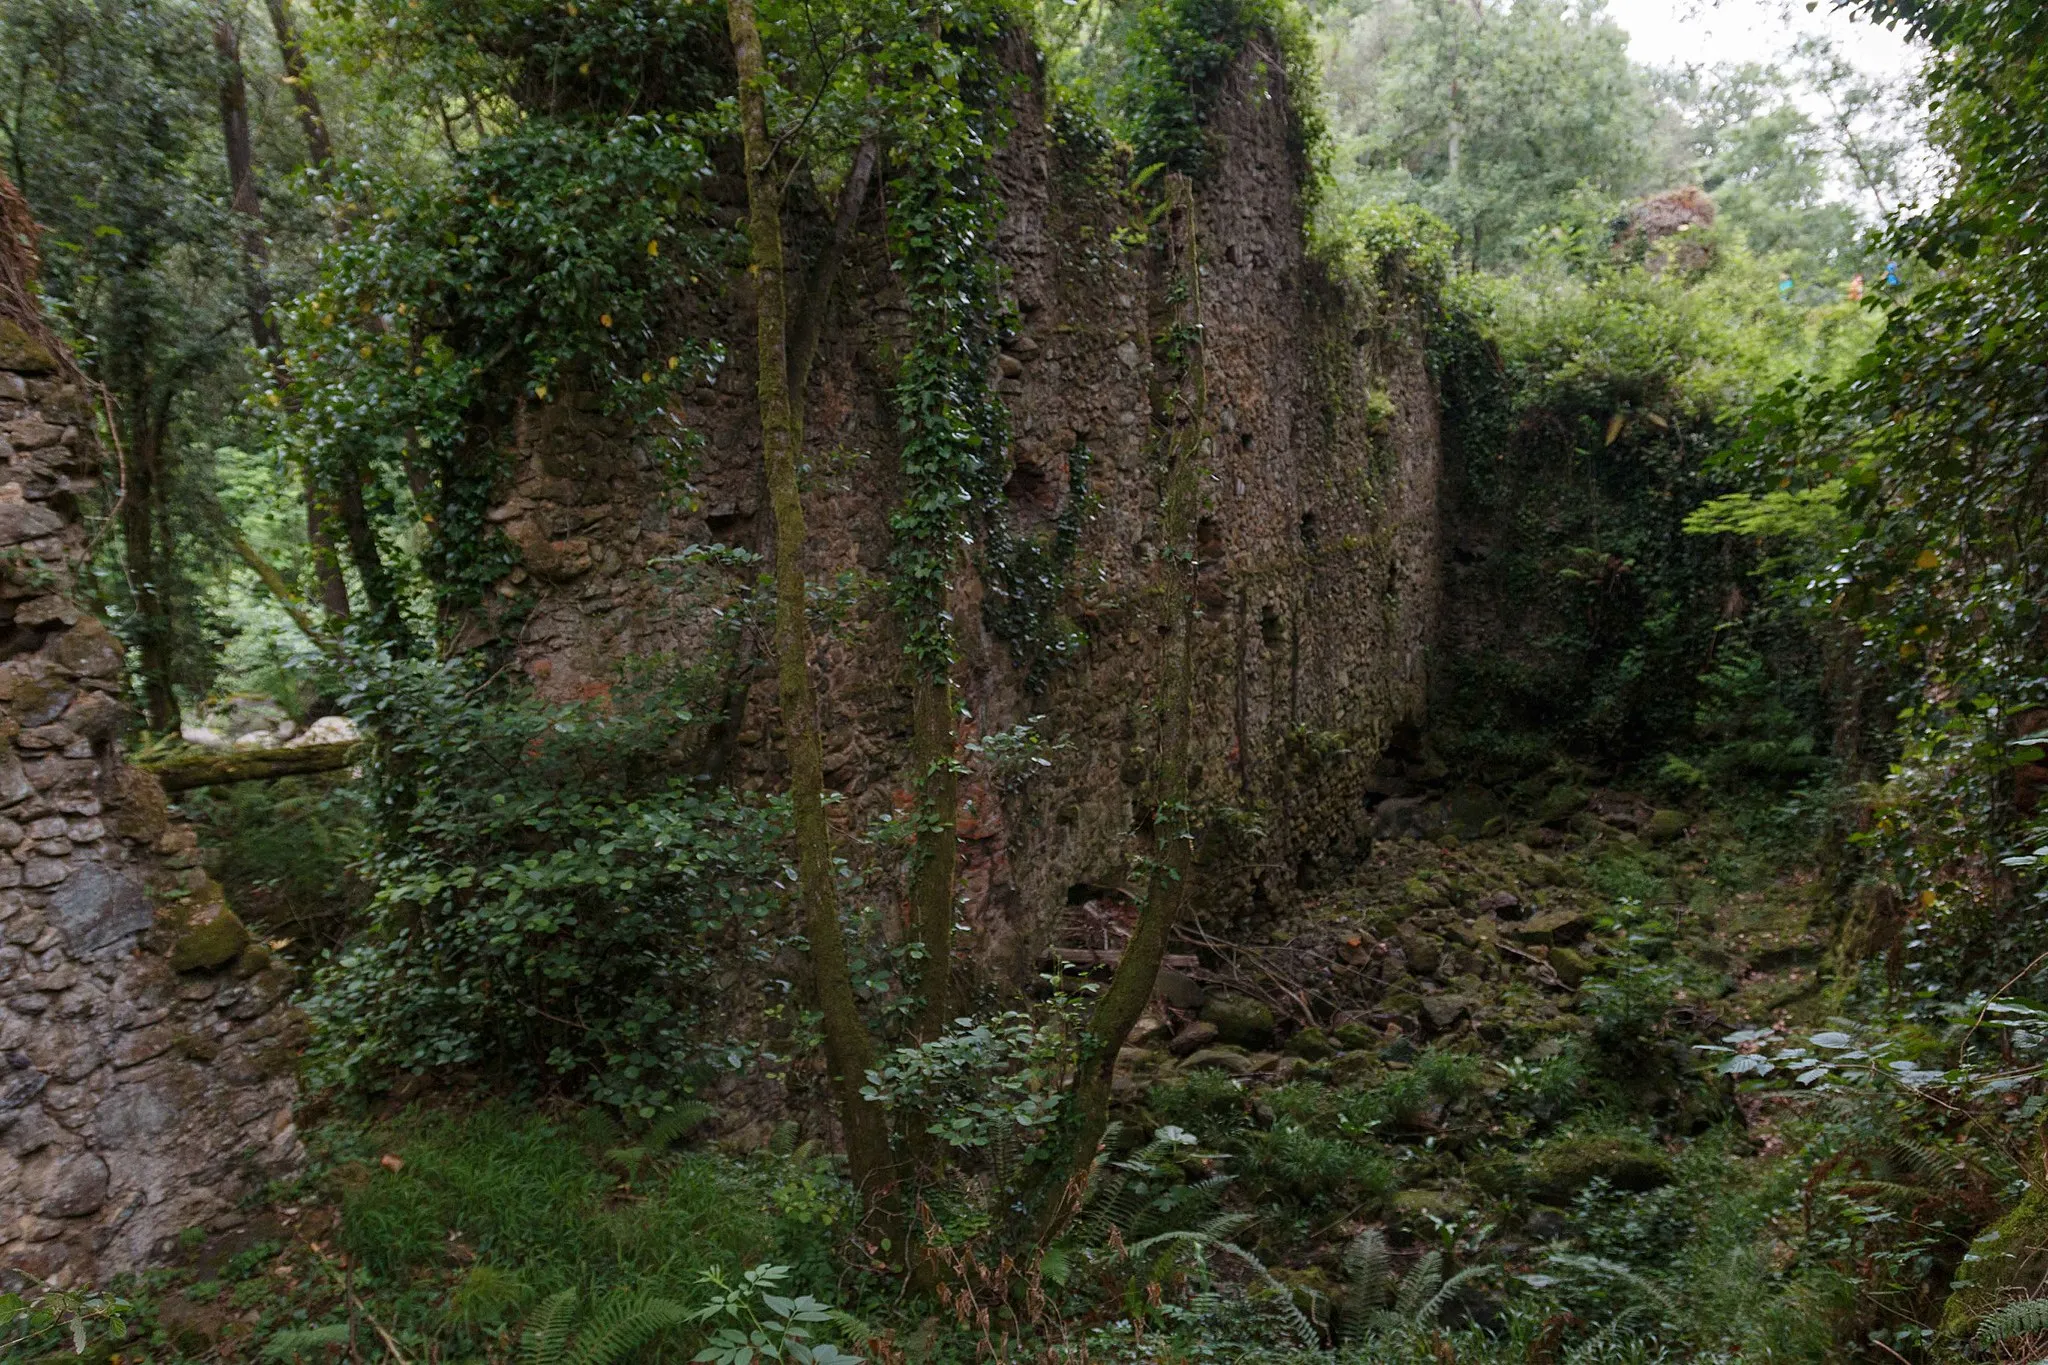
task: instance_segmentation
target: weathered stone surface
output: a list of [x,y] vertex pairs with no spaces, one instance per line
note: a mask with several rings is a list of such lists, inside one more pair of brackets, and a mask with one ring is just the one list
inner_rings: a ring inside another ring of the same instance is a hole
[[0,482],[0,548],[33,541],[33,579],[0,558],[0,597],[12,602],[18,653],[0,664],[0,810],[0,946],[0,1188],[0,1267],[26,1270],[59,1286],[100,1284],[162,1256],[182,1230],[227,1219],[252,1186],[290,1169],[300,1155],[290,1112],[295,1021],[279,1004],[285,973],[263,957],[226,993],[215,978],[190,999],[166,957],[176,935],[157,923],[150,888],[181,893],[180,905],[214,907],[206,964],[239,967],[247,939],[205,874],[190,863],[190,837],[173,839],[164,794],[154,779],[122,764],[113,744],[125,719],[120,643],[80,606],[72,574],[86,542],[71,499],[28,500],[100,462],[78,393],[23,360],[0,326],[1,397],[26,406],[8,413],[0,451],[19,483]]
[[63,932],[72,952],[87,957],[141,933],[152,923],[153,912],[145,889],[130,876],[91,859],[77,868],[71,876],[49,896],[48,913],[52,922]]
[[186,923],[173,945],[169,959],[172,970],[179,973],[219,968],[236,960],[250,941],[248,933],[239,918],[225,904],[215,904],[207,908]]
[[37,1206],[37,1212],[52,1217],[77,1218],[96,1212],[106,1203],[109,1187],[109,1169],[104,1159],[96,1153],[80,1152],[59,1163],[43,1196]]
[[1217,1032],[1216,1036],[1223,1044],[1254,1049],[1265,1047],[1272,1041],[1275,1029],[1275,1019],[1272,1009],[1258,1002],[1241,996],[1224,995],[1211,998],[1201,1011],[1201,1021],[1213,1026]]
[[1504,932],[1523,943],[1566,945],[1575,944],[1585,937],[1592,927],[1592,917],[1587,911],[1566,909],[1548,912],[1534,917],[1526,922],[1505,927]]
[[1169,1050],[1176,1056],[1188,1056],[1214,1043],[1218,1038],[1218,1030],[1214,1024],[1198,1021],[1186,1027],[1170,1041]]
[[1472,1002],[1464,996],[1446,993],[1423,997],[1420,1008],[1422,1016],[1432,1030],[1436,1032],[1445,1032],[1471,1013]]
[[0,318],[0,371],[14,372],[10,377],[50,374],[57,368],[57,361],[50,349],[18,323],[8,319]]
[[[1278,817],[1198,880],[1196,909],[1212,932],[1293,904],[1321,858],[1356,856],[1372,835],[1365,788],[1393,727],[1420,716],[1436,599],[1437,401],[1422,344],[1426,328],[1397,280],[1366,288],[1333,277],[1306,252],[1300,205],[1305,175],[1267,66],[1248,58],[1215,82],[1215,166],[1198,191],[1209,417],[1195,648],[1197,802],[1255,800]],[[1051,612],[1077,628],[1076,647],[1043,670],[1002,632],[980,538],[961,560],[953,612],[962,632],[961,704],[982,736],[1026,722],[1067,741],[1062,759],[1024,786],[1002,781],[981,755],[966,756],[960,886],[974,950],[988,974],[1027,980],[1077,885],[1127,885],[1148,843],[1161,637],[1154,620],[1159,542],[1153,335],[1161,290],[1146,252],[1081,246],[1109,242],[1130,211],[1048,131],[1036,58],[1021,40],[1005,58],[1018,74],[1011,130],[995,164],[1007,213],[998,251],[1018,320],[1002,382],[1016,472],[994,508],[1015,536],[1043,540],[1083,496],[1076,571],[1061,578]],[[675,417],[703,439],[687,508],[666,493],[660,471],[606,418],[566,400],[530,404],[516,462],[489,513],[524,561],[501,585],[508,597],[531,602],[536,578],[554,587],[518,620],[479,621],[478,638],[496,629],[546,697],[600,697],[632,656],[708,657],[717,623],[646,567],[709,541],[772,551],[772,518],[762,505],[750,298],[739,280],[708,284],[688,327],[725,345],[718,378],[679,397]],[[823,335],[806,396],[808,568],[815,581],[887,572],[901,436],[878,351],[895,344],[906,316],[880,234],[864,235],[844,266],[855,287]],[[828,778],[855,827],[887,811],[905,767],[901,624],[884,611],[820,639],[818,676]],[[782,783],[773,675],[762,670],[744,697],[729,774],[763,789]]]
[[1183,1070],[1219,1070],[1235,1076],[1247,1075],[1255,1069],[1250,1056],[1240,1049],[1222,1045],[1201,1050],[1186,1058],[1180,1065]]

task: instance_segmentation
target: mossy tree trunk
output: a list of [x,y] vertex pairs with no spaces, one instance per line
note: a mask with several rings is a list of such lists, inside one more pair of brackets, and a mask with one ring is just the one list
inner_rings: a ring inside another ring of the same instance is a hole
[[806,614],[805,521],[798,478],[799,428],[789,381],[788,292],[782,225],[782,192],[766,116],[768,74],[753,0],[730,0],[729,27],[739,78],[739,108],[749,212],[750,266],[757,306],[757,392],[765,478],[775,525],[775,638],[780,708],[790,772],[789,789],[798,858],[799,893],[817,1007],[821,1013],[828,1073],[844,1130],[851,1174],[864,1200],[871,1234],[890,1238],[900,1253],[903,1223],[893,1211],[901,1176],[883,1107],[862,1097],[863,1081],[874,1063],[875,1045],[859,1013],[839,911],[824,794],[818,708],[809,666],[811,643]]

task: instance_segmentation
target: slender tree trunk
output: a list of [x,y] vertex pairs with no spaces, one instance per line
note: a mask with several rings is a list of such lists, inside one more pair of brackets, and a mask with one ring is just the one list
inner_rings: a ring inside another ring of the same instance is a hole
[[[792,421],[799,446],[808,378],[829,311],[836,276],[855,234],[878,158],[878,141],[871,135],[860,143],[846,181],[842,186],[832,235],[816,266],[797,312],[795,330],[788,343]],[[725,669],[721,715],[707,745],[703,776],[712,782],[722,781],[735,751],[755,675],[756,661],[749,646],[752,632],[744,628],[734,635],[733,651]],[[753,550],[761,549],[762,529],[756,517]]]
[[1106,1127],[1117,1055],[1150,998],[1172,930],[1185,907],[1193,865],[1193,835],[1189,798],[1196,557],[1194,541],[1207,414],[1199,263],[1192,186],[1185,176],[1173,175],[1164,188],[1171,206],[1160,227],[1165,313],[1154,339],[1160,381],[1155,391],[1152,419],[1163,456],[1159,630],[1162,637],[1157,688],[1158,754],[1154,780],[1153,858],[1140,915],[1108,988],[1099,999],[1085,1026],[1064,1117],[1065,1148],[1046,1175],[1061,1185],[1040,1193],[1038,1236],[1042,1243],[1058,1233],[1072,1215]]
[[269,261],[260,199],[254,176],[252,138],[247,103],[246,79],[239,51],[239,38],[227,14],[216,17],[212,37],[221,68],[219,98],[224,147],[229,172],[232,211],[242,221],[240,247],[243,264],[246,304],[254,343],[274,362],[281,347],[281,338],[272,312],[266,277]]
[[142,419],[133,424],[133,442],[128,456],[126,496],[119,508],[124,557],[137,621],[135,633],[148,729],[159,734],[175,734],[181,727],[180,710],[171,679],[173,625],[169,617],[170,601],[163,580],[168,568],[169,550],[159,533],[164,495],[164,462],[168,423],[168,404],[152,405],[146,393],[137,394],[128,409]]
[[[259,293],[251,297],[252,328],[257,344],[281,364],[281,338],[260,280],[269,262],[260,229],[260,203],[252,175],[244,75],[235,34],[224,17],[216,23],[215,42],[225,67],[222,106],[236,211],[250,215],[255,251],[245,249]],[[284,71],[283,80],[292,93],[309,150],[309,160],[324,179],[331,176],[332,150],[317,95],[306,73],[306,61],[283,0],[266,0]],[[309,549],[323,610],[331,623],[346,620],[350,612],[347,587],[329,528],[337,516],[331,499],[323,497],[312,469],[300,469]],[[238,115],[230,115],[231,102]]]
[[324,114],[315,89],[308,74],[308,63],[295,31],[286,0],[265,0],[284,70],[284,82],[291,90],[308,147],[310,164],[316,168],[323,179],[332,178],[333,151]]
[[749,211],[751,266],[757,306],[757,389],[764,470],[775,523],[776,650],[781,713],[790,772],[789,786],[798,858],[799,889],[816,1001],[821,1013],[828,1073],[838,1104],[852,1175],[867,1207],[871,1229],[885,1229],[900,1256],[902,1222],[887,1212],[900,1177],[882,1107],[863,1098],[860,1091],[876,1050],[858,1009],[840,920],[824,794],[817,702],[810,673],[805,568],[806,529],[798,478],[799,435],[790,386],[781,192],[765,115],[768,76],[752,0],[729,0],[729,28],[739,74],[739,107]]

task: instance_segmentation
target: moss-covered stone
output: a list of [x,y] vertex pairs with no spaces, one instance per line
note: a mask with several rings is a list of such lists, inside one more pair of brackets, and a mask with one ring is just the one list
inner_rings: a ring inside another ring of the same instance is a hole
[[1524,1167],[1529,1192],[1543,1199],[1566,1200],[1597,1178],[1604,1179],[1616,1188],[1638,1193],[1668,1184],[1674,1175],[1668,1155],[1645,1138],[1629,1135],[1560,1138],[1546,1144],[1530,1156]]
[[1351,1051],[1376,1047],[1382,1039],[1378,1033],[1364,1024],[1352,1023],[1340,1025],[1330,1032],[1330,1036],[1342,1051]]
[[1547,961],[1562,984],[1570,989],[1576,990],[1582,982],[1593,970],[1593,963],[1582,954],[1569,947],[1553,946],[1550,950]]
[[216,969],[236,961],[250,944],[251,938],[241,921],[226,905],[217,903],[202,917],[195,916],[177,936],[170,953],[170,965],[177,973]]
[[1653,844],[1662,844],[1677,838],[1684,833],[1687,821],[1683,812],[1672,809],[1660,809],[1653,812],[1649,820],[1642,828],[1642,838]]
[[1274,1035],[1275,1021],[1271,1008],[1242,996],[1218,995],[1202,1009],[1201,1020],[1214,1026],[1220,1043],[1258,1050],[1269,1045]]
[[1219,1070],[1234,1076],[1243,1076],[1255,1069],[1251,1057],[1241,1049],[1225,1045],[1203,1049],[1184,1060],[1180,1065],[1182,1071]]
[[2006,1215],[1975,1238],[1956,1277],[1942,1314],[1941,1329],[1946,1336],[1961,1337],[1971,1334],[1984,1315],[2011,1296],[2014,1289],[2033,1291],[2048,1270],[2048,1195],[2035,1186]]
[[1590,796],[1585,789],[1569,784],[1559,784],[1551,789],[1539,804],[1536,813],[1538,823],[1546,825],[1562,824],[1585,807]]
[[52,351],[17,322],[0,317],[0,369],[29,374],[45,374],[53,372],[58,367]]
[[1402,894],[1405,902],[1411,907],[1421,909],[1448,907],[1451,903],[1449,894],[1443,887],[1417,877],[1408,879],[1403,885]]
[[1287,1047],[1288,1053],[1309,1061],[1322,1061],[1335,1054],[1337,1049],[1321,1028],[1310,1027],[1299,1030],[1289,1041]]

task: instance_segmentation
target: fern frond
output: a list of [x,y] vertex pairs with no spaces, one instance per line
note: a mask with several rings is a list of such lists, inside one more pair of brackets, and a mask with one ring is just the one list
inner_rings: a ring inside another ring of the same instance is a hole
[[1342,1262],[1346,1277],[1346,1304],[1349,1311],[1362,1314],[1382,1307],[1386,1302],[1393,1280],[1389,1247],[1381,1229],[1374,1227],[1360,1232],[1347,1247]]
[[1128,1252],[1134,1260],[1156,1245],[1178,1242],[1185,1242],[1211,1248],[1234,1256],[1254,1272],[1275,1296],[1278,1308],[1304,1351],[1321,1351],[1322,1337],[1313,1323],[1295,1303],[1291,1291],[1277,1280],[1258,1258],[1234,1243],[1211,1238],[1194,1231],[1174,1231],[1160,1234],[1130,1247]]
[[639,1144],[656,1152],[663,1151],[717,1114],[716,1107],[701,1101],[691,1100],[681,1103],[653,1121],[642,1136]]
[[1459,1271],[1447,1278],[1418,1312],[1415,1320],[1421,1324],[1433,1323],[1439,1320],[1444,1308],[1450,1301],[1459,1286],[1486,1273],[1489,1267],[1482,1265],[1473,1265]]
[[263,1348],[262,1359],[275,1362],[290,1362],[305,1358],[321,1358],[329,1346],[346,1346],[351,1332],[346,1322],[317,1327],[283,1330],[274,1334]]
[[629,1295],[613,1296],[577,1335],[574,1345],[566,1354],[561,1365],[614,1365],[628,1358],[660,1332],[688,1321],[688,1311],[683,1305],[670,1300]]
[[2016,1301],[1998,1308],[1985,1317],[1978,1328],[1975,1339],[1979,1345],[1990,1345],[2016,1337],[2048,1330],[2048,1296]]
[[1673,1310],[1676,1305],[1670,1294],[1660,1285],[1635,1271],[1627,1265],[1597,1256],[1558,1253],[1547,1258],[1547,1264],[1615,1280],[1632,1287],[1667,1311]]
[[1227,1240],[1256,1221],[1254,1214],[1244,1212],[1234,1212],[1216,1215],[1203,1224],[1197,1231],[1214,1240]]
[[1442,1283],[1443,1253],[1433,1249],[1423,1256],[1400,1282],[1393,1309],[1402,1319],[1415,1320],[1427,1302],[1436,1294]]
[[570,1287],[544,1300],[533,1316],[522,1342],[522,1365],[566,1365],[565,1352],[577,1309],[577,1291]]

